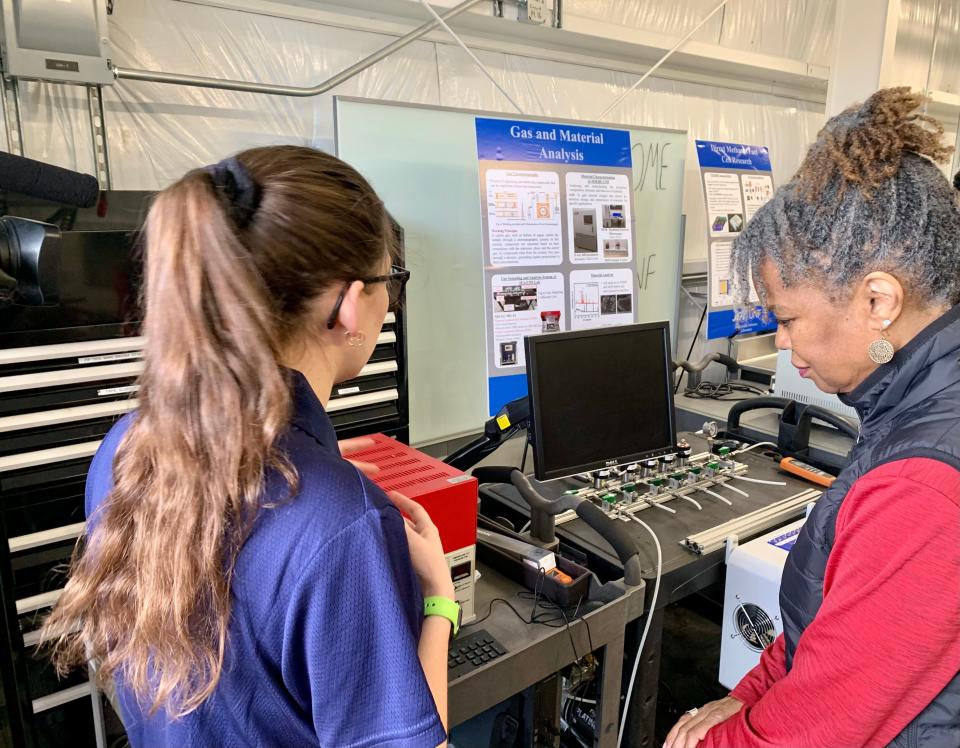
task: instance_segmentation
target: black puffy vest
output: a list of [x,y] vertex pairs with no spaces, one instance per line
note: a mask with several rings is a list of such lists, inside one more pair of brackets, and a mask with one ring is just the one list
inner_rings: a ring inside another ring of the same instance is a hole
[[[780,604],[784,630],[787,670],[791,667],[800,636],[815,617],[822,602],[825,569],[834,542],[836,517],[846,494],[857,479],[882,464],[911,457],[930,457],[960,469],[960,304],[928,326],[896,354],[892,362],[882,366],[852,392],[840,398],[859,412],[862,432],[850,455],[850,463],[816,504],[787,559],[781,583]],[[960,672],[937,696],[889,745],[898,748],[960,748]],[[936,622],[918,622],[922,627]]]

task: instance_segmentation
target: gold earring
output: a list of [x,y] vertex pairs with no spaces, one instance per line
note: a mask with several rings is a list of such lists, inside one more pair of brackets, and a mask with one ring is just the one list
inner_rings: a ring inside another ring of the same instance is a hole
[[895,352],[893,346],[885,337],[887,328],[891,325],[891,320],[883,320],[882,327],[881,337],[873,341],[868,348],[868,355],[873,362],[880,365],[889,363],[893,358]]
[[366,339],[365,333],[361,331],[352,332],[347,330],[344,335],[347,345],[351,347],[361,347],[364,343]]

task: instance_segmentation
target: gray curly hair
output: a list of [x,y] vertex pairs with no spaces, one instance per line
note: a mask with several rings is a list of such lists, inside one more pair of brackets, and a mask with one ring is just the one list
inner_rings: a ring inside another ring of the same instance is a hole
[[896,276],[922,306],[960,303],[960,209],[953,188],[933,162],[945,160],[953,150],[941,142],[943,127],[931,117],[914,112],[926,99],[904,87],[877,91],[862,105],[854,105],[827,122],[795,175],[751,219],[733,246],[734,293],[740,305],[749,305],[750,277],[754,277],[762,301],[766,297],[757,272],[762,261],[772,260],[785,287],[808,281],[821,284],[834,299],[843,298],[855,282],[871,271],[882,270]]

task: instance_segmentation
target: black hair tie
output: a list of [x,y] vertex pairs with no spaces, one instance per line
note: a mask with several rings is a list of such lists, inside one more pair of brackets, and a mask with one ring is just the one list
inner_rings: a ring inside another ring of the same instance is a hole
[[960,170],[954,176],[953,181],[953,185],[956,190],[960,191]]
[[204,167],[210,177],[216,192],[229,218],[238,229],[244,229],[250,224],[260,205],[262,190],[245,166],[234,156],[223,160],[216,164]]

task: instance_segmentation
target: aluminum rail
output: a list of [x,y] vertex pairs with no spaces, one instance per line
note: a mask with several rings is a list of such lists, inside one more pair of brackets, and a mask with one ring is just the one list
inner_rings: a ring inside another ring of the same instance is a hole
[[802,512],[803,508],[808,504],[815,501],[822,495],[821,491],[814,489],[807,489],[793,496],[764,508],[696,534],[687,536],[680,544],[699,554],[706,554],[723,547],[728,537],[732,535],[742,535],[765,530],[773,526],[780,521]]
[[[117,67],[112,68],[117,80],[131,80],[215,89],[295,97],[310,97],[324,94],[397,51],[426,35],[440,25],[439,21],[435,18],[347,68],[329,79],[311,87],[302,87],[214,78]],[[484,0],[465,0],[439,16],[445,22],[478,4]]]

